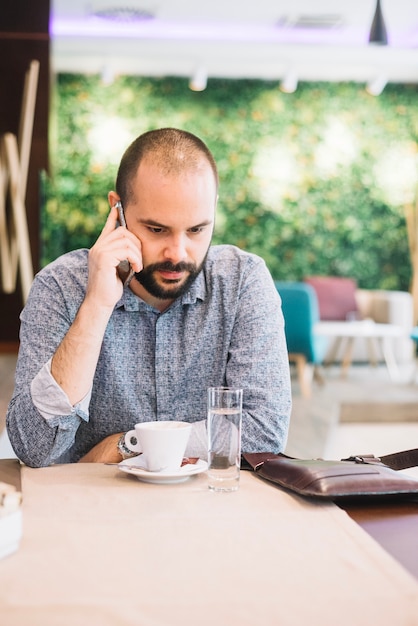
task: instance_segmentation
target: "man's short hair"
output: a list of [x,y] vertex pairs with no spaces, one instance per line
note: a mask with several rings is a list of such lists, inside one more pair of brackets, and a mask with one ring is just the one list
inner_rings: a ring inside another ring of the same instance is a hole
[[187,170],[200,169],[203,160],[209,163],[214,175],[216,186],[218,186],[218,176],[217,167],[212,153],[203,141],[196,136],[189,132],[173,128],[163,128],[146,132],[133,141],[122,156],[116,179],[116,191],[121,199],[123,205],[133,201],[134,197],[132,184],[141,161],[146,157],[148,161],[159,166],[164,174],[175,174]]

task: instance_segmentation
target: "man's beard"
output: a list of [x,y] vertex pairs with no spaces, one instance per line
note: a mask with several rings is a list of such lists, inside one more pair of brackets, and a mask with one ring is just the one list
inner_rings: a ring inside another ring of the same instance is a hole
[[[175,265],[169,261],[149,265],[145,267],[139,272],[134,274],[136,279],[146,290],[150,294],[154,297],[162,300],[175,299],[184,294],[195,280],[201,271],[206,259],[207,254],[201,264],[197,267],[195,264],[182,262]],[[161,285],[155,280],[154,273],[159,270],[166,271],[181,272],[185,271],[189,273],[185,281],[178,285],[178,279],[168,280],[170,279],[164,279],[165,285]]]

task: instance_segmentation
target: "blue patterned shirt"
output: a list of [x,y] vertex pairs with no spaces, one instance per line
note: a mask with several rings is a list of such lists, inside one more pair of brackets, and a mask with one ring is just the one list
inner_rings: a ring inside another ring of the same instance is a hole
[[64,255],[39,272],[35,278],[27,304],[21,314],[20,348],[16,371],[15,389],[7,414],[8,433],[17,457],[30,466],[44,466],[52,463],[75,462],[108,435],[131,429],[139,421],[162,420],[182,420],[194,423],[197,437],[206,418],[207,387],[224,385],[243,388],[243,414],[242,451],[283,451],[286,443],[291,409],[290,377],[280,298],[263,260],[233,246],[211,246],[202,271],[187,292],[162,313],[147,304],[127,287],[114,309],[106,329],[91,391],[82,402],[72,407],[65,394],[50,375],[48,366],[53,355],[72,324],[85,295],[88,273],[88,250],[78,250]]

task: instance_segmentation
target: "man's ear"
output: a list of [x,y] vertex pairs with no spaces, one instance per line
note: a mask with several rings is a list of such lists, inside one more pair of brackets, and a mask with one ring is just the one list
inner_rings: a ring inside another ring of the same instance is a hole
[[108,200],[110,207],[114,207],[117,202],[120,202],[120,198],[118,194],[114,191],[110,191],[108,194]]

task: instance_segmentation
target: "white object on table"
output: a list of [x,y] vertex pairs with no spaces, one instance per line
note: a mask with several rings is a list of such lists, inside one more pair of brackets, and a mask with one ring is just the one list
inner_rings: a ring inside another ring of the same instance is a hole
[[20,544],[22,533],[22,513],[20,509],[19,510],[0,518],[0,560],[18,550]]
[[18,549],[22,533],[22,514],[21,507],[22,497],[20,492],[12,485],[4,482],[0,482],[0,559],[14,552]]

